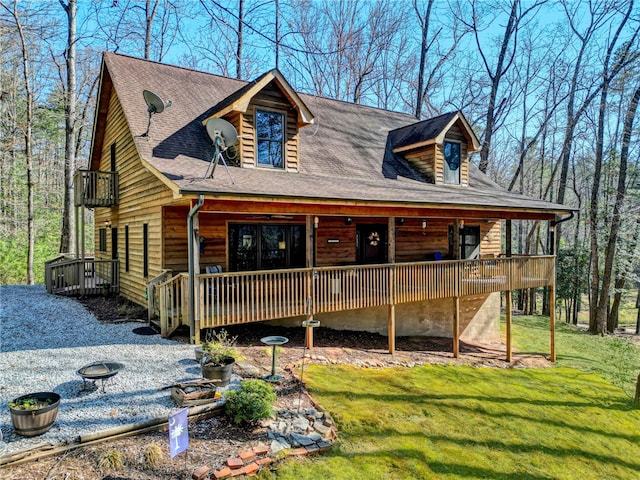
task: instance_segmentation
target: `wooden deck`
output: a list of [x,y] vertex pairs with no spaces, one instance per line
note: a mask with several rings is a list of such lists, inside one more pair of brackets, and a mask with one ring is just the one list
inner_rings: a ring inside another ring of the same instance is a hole
[[78,259],[61,256],[45,263],[45,280],[47,293],[72,296],[83,295],[99,295],[119,293],[118,274],[118,260],[96,260],[92,258]]
[[[292,317],[436,299],[453,298],[553,285],[555,280],[555,257],[551,256],[517,257],[473,260],[405,263],[247,272],[195,275],[196,329],[202,329]],[[162,335],[167,336],[180,325],[188,325],[188,275],[181,273],[156,286],[159,298],[159,314]]]

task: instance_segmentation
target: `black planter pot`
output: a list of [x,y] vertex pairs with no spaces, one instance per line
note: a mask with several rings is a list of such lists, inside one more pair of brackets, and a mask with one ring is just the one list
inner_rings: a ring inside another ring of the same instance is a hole
[[228,357],[220,364],[211,364],[213,363],[202,364],[202,373],[203,377],[212,380],[217,380],[216,385],[219,387],[227,386],[230,382],[233,366],[235,363],[235,358]]
[[26,410],[10,407],[11,418],[16,433],[22,436],[31,437],[43,434],[51,428],[57,417],[61,397],[57,393],[51,392],[38,392],[21,396],[15,399],[12,403],[19,403],[20,401],[33,398],[41,402],[50,402],[46,406],[33,410]]

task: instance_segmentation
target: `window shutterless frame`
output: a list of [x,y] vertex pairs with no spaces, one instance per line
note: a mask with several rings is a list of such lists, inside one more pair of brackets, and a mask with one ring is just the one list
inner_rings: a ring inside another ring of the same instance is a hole
[[285,169],[286,119],[284,112],[260,108],[256,108],[255,113],[255,134],[256,156],[256,167]]
[[444,184],[461,184],[461,143],[445,140],[443,144],[444,170]]

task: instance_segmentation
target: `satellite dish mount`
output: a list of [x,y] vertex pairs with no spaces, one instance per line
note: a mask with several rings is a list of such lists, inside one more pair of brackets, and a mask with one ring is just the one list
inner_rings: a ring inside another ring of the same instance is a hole
[[165,108],[171,107],[172,103],[170,99],[166,102],[158,95],[148,90],[143,90],[143,96],[148,107],[147,109],[148,113],[148,124],[145,133],[140,136],[143,137],[148,137],[149,132],[153,114],[158,114],[163,112]]
[[210,118],[206,124],[206,130],[213,143],[215,151],[204,178],[213,178],[218,161],[221,161],[232,183],[235,184],[222,153],[235,144],[238,138],[237,132],[232,124],[221,118]]

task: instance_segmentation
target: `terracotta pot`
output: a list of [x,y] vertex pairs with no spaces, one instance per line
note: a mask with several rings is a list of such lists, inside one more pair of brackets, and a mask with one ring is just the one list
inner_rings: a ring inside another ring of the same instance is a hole
[[216,385],[218,387],[223,387],[229,385],[234,363],[235,365],[235,359],[229,357],[224,360],[223,364],[202,364],[202,373],[203,377],[212,380],[217,380]]
[[38,392],[29,394],[17,398],[12,402],[17,403],[23,400],[31,398],[44,402],[48,400],[50,401],[49,405],[33,410],[26,410],[9,407],[14,428],[17,434],[27,437],[31,437],[43,434],[51,428],[57,417],[61,397],[57,393],[51,392]]

